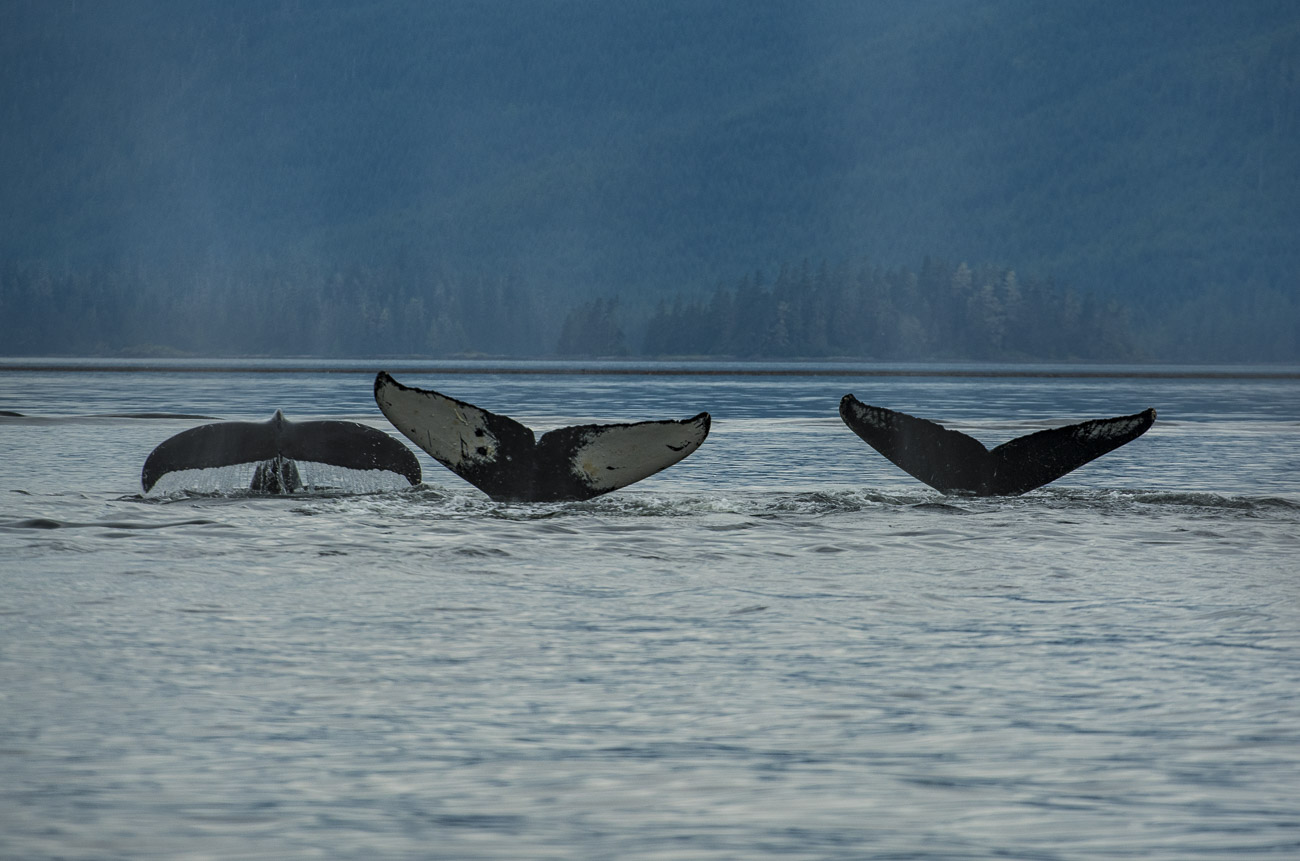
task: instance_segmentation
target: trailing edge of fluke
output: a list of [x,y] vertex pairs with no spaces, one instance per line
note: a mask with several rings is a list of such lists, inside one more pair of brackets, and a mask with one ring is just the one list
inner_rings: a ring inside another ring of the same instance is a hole
[[710,417],[706,411],[686,420],[648,421],[628,424],[584,425],[554,429],[536,439],[534,431],[515,420],[433,391],[405,386],[381,370],[374,381],[374,397],[381,411],[400,432],[447,468],[497,501],[582,501],[625,487],[677,463],[700,447],[709,433]]
[[1078,424],[1046,430],[1019,437],[989,450],[974,438],[931,421],[881,407],[866,405],[849,393],[842,398],[838,412],[847,426],[877,451],[912,476],[941,492],[985,496],[1022,494],[1049,483],[1144,434],[1154,423],[1157,412],[1152,408],[1133,415],[1087,421]]
[[315,462],[357,470],[382,470],[402,475],[412,486],[422,480],[419,462],[411,450],[387,433],[360,423],[334,420],[291,422],[278,409],[272,418],[264,422],[223,422],[205,425],[182,432],[164,441],[150,453],[142,469],[141,482],[146,493],[167,473],[185,470],[213,468],[251,463],[258,463],[250,489],[270,493],[289,493],[302,488],[295,462]]

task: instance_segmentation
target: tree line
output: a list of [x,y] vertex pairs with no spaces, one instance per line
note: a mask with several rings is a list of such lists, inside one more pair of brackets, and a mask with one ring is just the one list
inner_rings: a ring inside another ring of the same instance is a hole
[[325,269],[308,267],[170,272],[114,265],[60,272],[45,265],[0,267],[0,355],[162,356],[679,357],[794,359],[839,357],[883,360],[1126,361],[1294,361],[1300,358],[1297,297],[1267,289],[1214,290],[1169,307],[1138,306],[990,264],[971,265],[928,258],[916,269],[859,264],[800,263],[752,273],[706,292],[659,299],[629,292],[599,296],[562,295],[539,290],[522,274],[458,276],[415,267]]
[[643,351],[648,354],[791,358],[802,357],[859,357],[885,359],[1055,360],[1059,359],[1128,360],[1141,357],[1126,308],[1117,301],[1058,287],[1050,280],[1021,278],[1013,269],[988,265],[951,264],[927,258],[918,270],[862,266],[782,266],[769,285],[761,271],[697,299],[659,303],[646,323]]
[[214,270],[197,274],[110,267],[58,273],[45,265],[0,271],[0,353],[11,355],[225,356],[492,355],[532,356],[553,352],[551,313],[517,278],[480,276],[453,279],[435,274],[353,267],[334,271],[298,269],[291,274],[274,267],[259,272]]

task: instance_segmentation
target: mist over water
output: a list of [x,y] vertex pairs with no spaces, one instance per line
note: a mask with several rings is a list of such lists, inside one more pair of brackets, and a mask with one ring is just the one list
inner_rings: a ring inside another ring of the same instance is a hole
[[[1300,603],[1295,584],[1300,550],[1300,389],[1294,379],[723,376],[438,375],[413,370],[395,376],[516,417],[539,431],[560,424],[713,414],[710,439],[682,464],[627,489],[585,503],[495,504],[419,452],[426,482],[420,488],[259,498],[243,492],[139,494],[139,468],[154,444],[204,420],[106,418],[145,411],[263,420],[279,407],[291,418],[348,418],[390,429],[370,400],[371,373],[0,373],[0,406],[26,415],[0,419],[0,667],[0,856],[20,858],[765,858],[1293,858],[1299,849],[1295,775],[1300,772]],[[834,407],[849,390],[865,401],[940,420],[992,444],[1047,426],[1156,407],[1160,417],[1149,434],[1048,487],[1010,500],[943,497],[898,471],[841,425]]]

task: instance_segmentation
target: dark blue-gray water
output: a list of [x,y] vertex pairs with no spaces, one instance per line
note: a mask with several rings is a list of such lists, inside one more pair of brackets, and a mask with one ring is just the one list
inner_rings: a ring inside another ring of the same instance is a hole
[[[442,374],[392,368],[397,378],[515,416],[539,430],[559,424],[714,414],[705,446],[674,469],[586,504],[495,504],[421,453],[423,486],[258,499],[240,491],[140,495],[139,468],[154,445],[204,419],[121,417],[133,413],[175,413],[233,419],[351,418],[391,431],[370,397],[376,363],[325,374],[307,362],[291,371],[21,370],[11,361],[0,383],[0,435],[0,857],[19,859],[553,858],[557,859],[1292,858],[1300,855],[1300,389],[1296,376],[982,376],[933,370],[929,376],[750,374],[722,365],[717,375]],[[1160,420],[1146,436],[1047,487],[1016,499],[945,498],[901,473],[842,426],[835,409],[843,393],[960,427],[991,444],[1040,428],[1157,407]]]

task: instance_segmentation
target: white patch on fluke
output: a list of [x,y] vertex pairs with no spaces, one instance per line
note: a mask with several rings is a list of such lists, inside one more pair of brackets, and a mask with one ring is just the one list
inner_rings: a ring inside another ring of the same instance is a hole
[[571,459],[570,468],[577,477],[594,489],[605,491],[623,487],[647,477],[680,461],[699,448],[707,435],[707,421],[701,420],[684,425],[678,422],[649,422],[632,425],[604,427],[586,434],[582,443],[576,446]]
[[466,464],[490,463],[496,460],[500,443],[489,430],[482,410],[432,391],[386,386],[377,399],[382,411],[399,430],[437,460],[454,469]]

